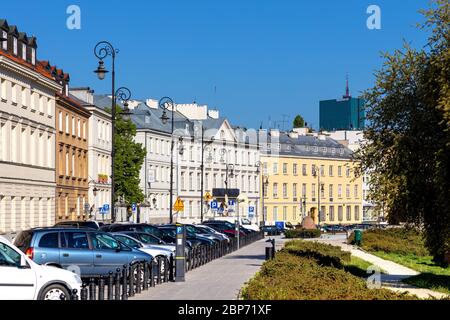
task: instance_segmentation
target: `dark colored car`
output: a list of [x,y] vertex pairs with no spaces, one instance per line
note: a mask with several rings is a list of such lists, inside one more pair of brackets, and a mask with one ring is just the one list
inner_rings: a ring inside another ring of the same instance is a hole
[[121,223],[117,223],[115,224],[106,225],[102,227],[101,226],[101,230],[107,232],[114,232],[133,231],[142,232],[146,233],[151,234],[167,242],[170,242],[168,241],[167,241],[163,238],[164,234],[159,228],[153,225],[147,224],[127,223],[119,224]]
[[116,240],[110,235],[104,232],[87,228],[83,229],[77,228],[38,228],[26,230],[19,233],[13,243],[31,259],[39,264],[48,265],[80,272],[82,277],[105,276],[126,264],[136,261],[151,260],[152,256],[138,250],[129,247]]
[[[237,233],[235,229],[235,225],[229,222],[225,221],[221,221],[217,220],[214,221],[210,220],[212,221],[207,221],[203,222],[203,224],[214,229],[215,230],[228,236],[229,237],[236,237]],[[241,227],[240,230],[240,235],[241,237],[246,235],[246,233],[243,229],[245,229]]]
[[[187,240],[192,242],[195,247],[196,243],[198,245],[212,245],[216,242],[215,241],[199,235],[187,229],[186,230],[186,238]],[[160,230],[170,233],[171,236],[176,237],[176,225],[171,224],[173,225],[167,224],[169,225],[164,225],[158,226]]]
[[97,230],[100,229],[101,225],[101,224],[95,221],[64,221],[56,223],[54,227],[58,227],[63,228],[61,227],[80,228],[89,228]]
[[281,230],[275,226],[266,225],[261,227],[261,231],[262,231],[268,234],[267,235],[271,236],[275,235],[279,235],[281,234]]

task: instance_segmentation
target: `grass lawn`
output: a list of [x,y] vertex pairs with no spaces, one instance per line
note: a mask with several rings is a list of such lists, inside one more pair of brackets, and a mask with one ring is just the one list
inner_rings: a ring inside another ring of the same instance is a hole
[[[366,261],[357,257],[353,256],[351,256],[351,260],[348,262],[344,264],[344,270],[353,274],[354,275],[359,277],[366,278],[369,276],[367,273],[368,268],[372,266],[372,263]],[[379,270],[383,273],[385,273],[385,271],[383,270]]]
[[434,264],[431,256],[426,256],[404,255],[396,253],[389,253],[381,251],[370,252],[381,258],[392,261],[417,271],[422,273],[421,274],[404,280],[404,282],[421,288],[425,288],[444,293],[450,294],[450,268],[443,268]]

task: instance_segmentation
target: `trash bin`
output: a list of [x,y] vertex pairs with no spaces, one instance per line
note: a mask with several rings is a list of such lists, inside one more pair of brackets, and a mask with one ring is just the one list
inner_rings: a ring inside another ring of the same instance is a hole
[[361,245],[362,237],[362,230],[357,229],[357,230],[354,231],[354,237],[355,243],[359,246]]

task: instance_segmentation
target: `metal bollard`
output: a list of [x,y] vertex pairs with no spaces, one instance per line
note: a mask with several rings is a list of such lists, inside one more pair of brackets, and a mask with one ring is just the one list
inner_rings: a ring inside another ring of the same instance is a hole
[[95,280],[94,278],[90,278],[89,289],[89,300],[95,300],[96,298],[96,287]]
[[114,281],[113,276],[113,272],[111,271],[110,270],[107,282],[108,292],[108,300],[113,300],[113,283]]
[[79,299],[77,294],[78,292],[78,290],[77,289],[73,289],[71,293],[71,300],[77,300]]
[[161,260],[158,256],[157,261],[157,284],[161,284]]
[[168,256],[164,256],[164,282],[167,283],[169,279],[169,271],[170,265],[169,266],[170,261],[169,263],[169,258],[166,257]]
[[128,273],[129,279],[129,283],[128,287],[129,287],[128,293],[129,297],[133,297],[135,294],[135,290],[134,285],[135,281],[135,268],[133,263],[130,263],[129,266],[129,275]]
[[153,258],[150,263],[150,285],[151,287],[155,287],[155,267],[156,263]]
[[142,267],[140,262],[137,262],[136,275],[137,279],[136,280],[136,293],[141,293],[141,275]]
[[169,264],[169,281],[174,281],[174,259],[173,254],[170,255]]
[[120,300],[121,298],[121,294],[120,296],[121,291],[120,276],[120,268],[118,268],[116,269],[115,282],[115,300]]
[[266,260],[271,260],[273,258],[272,253],[272,248],[270,247],[265,247],[265,260],[268,261]]
[[144,291],[148,290],[148,263],[147,261],[143,261],[143,289]]
[[128,300],[128,286],[127,282],[128,276],[128,265],[126,264],[123,265],[122,274],[122,300]]
[[99,281],[99,287],[98,296],[98,300],[104,300],[104,293],[105,281],[102,276]]
[[82,288],[80,294],[81,301],[82,300],[88,300],[88,290],[85,283],[83,283]]

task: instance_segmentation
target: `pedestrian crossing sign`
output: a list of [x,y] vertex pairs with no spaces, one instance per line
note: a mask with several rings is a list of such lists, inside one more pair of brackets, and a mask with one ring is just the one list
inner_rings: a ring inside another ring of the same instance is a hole
[[211,193],[207,192],[206,193],[204,197],[206,202],[207,201],[211,201],[212,200],[212,196]]
[[180,212],[180,211],[184,211],[184,203],[179,196],[175,202],[174,207],[173,207],[175,211]]

